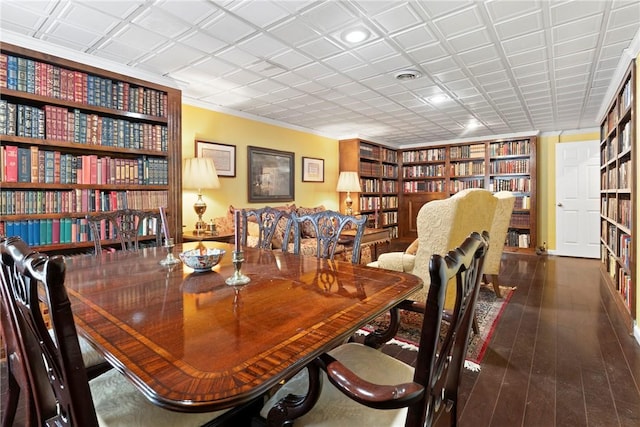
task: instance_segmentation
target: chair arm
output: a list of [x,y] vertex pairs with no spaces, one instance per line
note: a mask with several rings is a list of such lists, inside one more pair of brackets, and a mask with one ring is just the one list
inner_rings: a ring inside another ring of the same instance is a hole
[[426,310],[426,305],[424,302],[409,300],[404,300],[404,301],[399,304],[398,304],[397,308],[400,309],[404,310],[418,313],[425,314]]
[[394,271],[405,272],[411,273],[413,271],[415,260],[415,255],[408,254],[403,252],[393,252],[381,254],[378,258],[376,267]]
[[381,409],[396,409],[408,406],[420,399],[423,395],[424,389],[421,385],[413,382],[394,385],[384,385],[374,384],[359,377],[341,363],[331,356],[325,353],[320,357],[321,363],[321,367],[326,373],[331,383],[339,390],[347,396],[359,403],[372,408]]

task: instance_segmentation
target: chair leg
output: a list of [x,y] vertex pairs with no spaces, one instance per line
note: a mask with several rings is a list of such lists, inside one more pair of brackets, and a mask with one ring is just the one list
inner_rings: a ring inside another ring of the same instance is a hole
[[19,400],[20,391],[20,387],[19,385],[11,373],[12,372],[8,372],[8,389],[6,392],[6,401],[4,402],[5,406],[3,410],[2,422],[2,426],[9,426],[13,425],[14,419],[16,413]]
[[484,282],[485,283],[487,284],[491,282],[493,285],[494,291],[496,295],[498,298],[502,298],[499,282],[497,274],[489,274],[491,275],[483,274]]
[[477,316],[474,312],[474,317],[472,323],[472,330],[475,335],[479,334],[479,326],[477,318]]

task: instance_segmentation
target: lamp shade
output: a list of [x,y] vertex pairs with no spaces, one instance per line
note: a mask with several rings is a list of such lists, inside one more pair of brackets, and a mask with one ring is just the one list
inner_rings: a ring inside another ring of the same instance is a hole
[[357,172],[349,171],[344,171],[340,173],[337,186],[336,191],[341,192],[361,192],[360,181]]
[[183,165],[183,187],[189,189],[216,189],[220,187],[220,183],[213,160],[210,158],[198,157],[200,158],[193,158],[185,159]]

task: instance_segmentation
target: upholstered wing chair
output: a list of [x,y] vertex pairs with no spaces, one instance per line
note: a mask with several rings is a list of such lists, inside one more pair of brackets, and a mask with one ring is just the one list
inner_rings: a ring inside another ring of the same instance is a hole
[[508,191],[501,191],[494,194],[494,196],[497,200],[497,204],[490,231],[490,245],[484,261],[484,274],[486,283],[492,283],[497,296],[501,297],[500,287],[498,278],[500,269],[502,252],[504,248],[507,234],[515,201],[515,195]]
[[[474,231],[490,231],[498,199],[490,191],[482,189],[470,189],[462,191],[447,199],[428,202],[420,210],[417,217],[418,241],[416,256],[405,253],[390,253],[380,255],[377,262],[368,264],[372,266],[399,271],[409,272],[420,277],[424,283],[424,288],[410,298],[420,301],[426,301],[430,281],[429,270],[429,262],[431,255],[436,254],[444,255],[450,250],[460,245],[469,234]],[[451,288],[447,298],[447,302],[453,302],[456,296],[450,294],[455,291]],[[490,235],[490,247],[493,240]],[[446,308],[451,309],[449,305],[445,304]]]

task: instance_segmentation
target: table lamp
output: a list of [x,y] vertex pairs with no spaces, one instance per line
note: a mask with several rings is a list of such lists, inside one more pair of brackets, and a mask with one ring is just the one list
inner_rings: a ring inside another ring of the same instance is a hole
[[186,189],[197,189],[198,194],[198,198],[194,205],[194,210],[198,216],[198,220],[196,223],[194,233],[197,234],[203,233],[206,229],[206,225],[201,216],[205,213],[207,206],[202,197],[202,189],[216,189],[220,187],[219,179],[212,158],[199,157],[186,159],[183,164],[183,187]]
[[345,201],[346,206],[345,213],[347,215],[353,215],[352,204],[352,200],[350,196],[351,191],[357,192],[361,192],[360,181],[357,172],[349,171],[344,171],[340,173],[336,190],[339,192],[348,192]]

